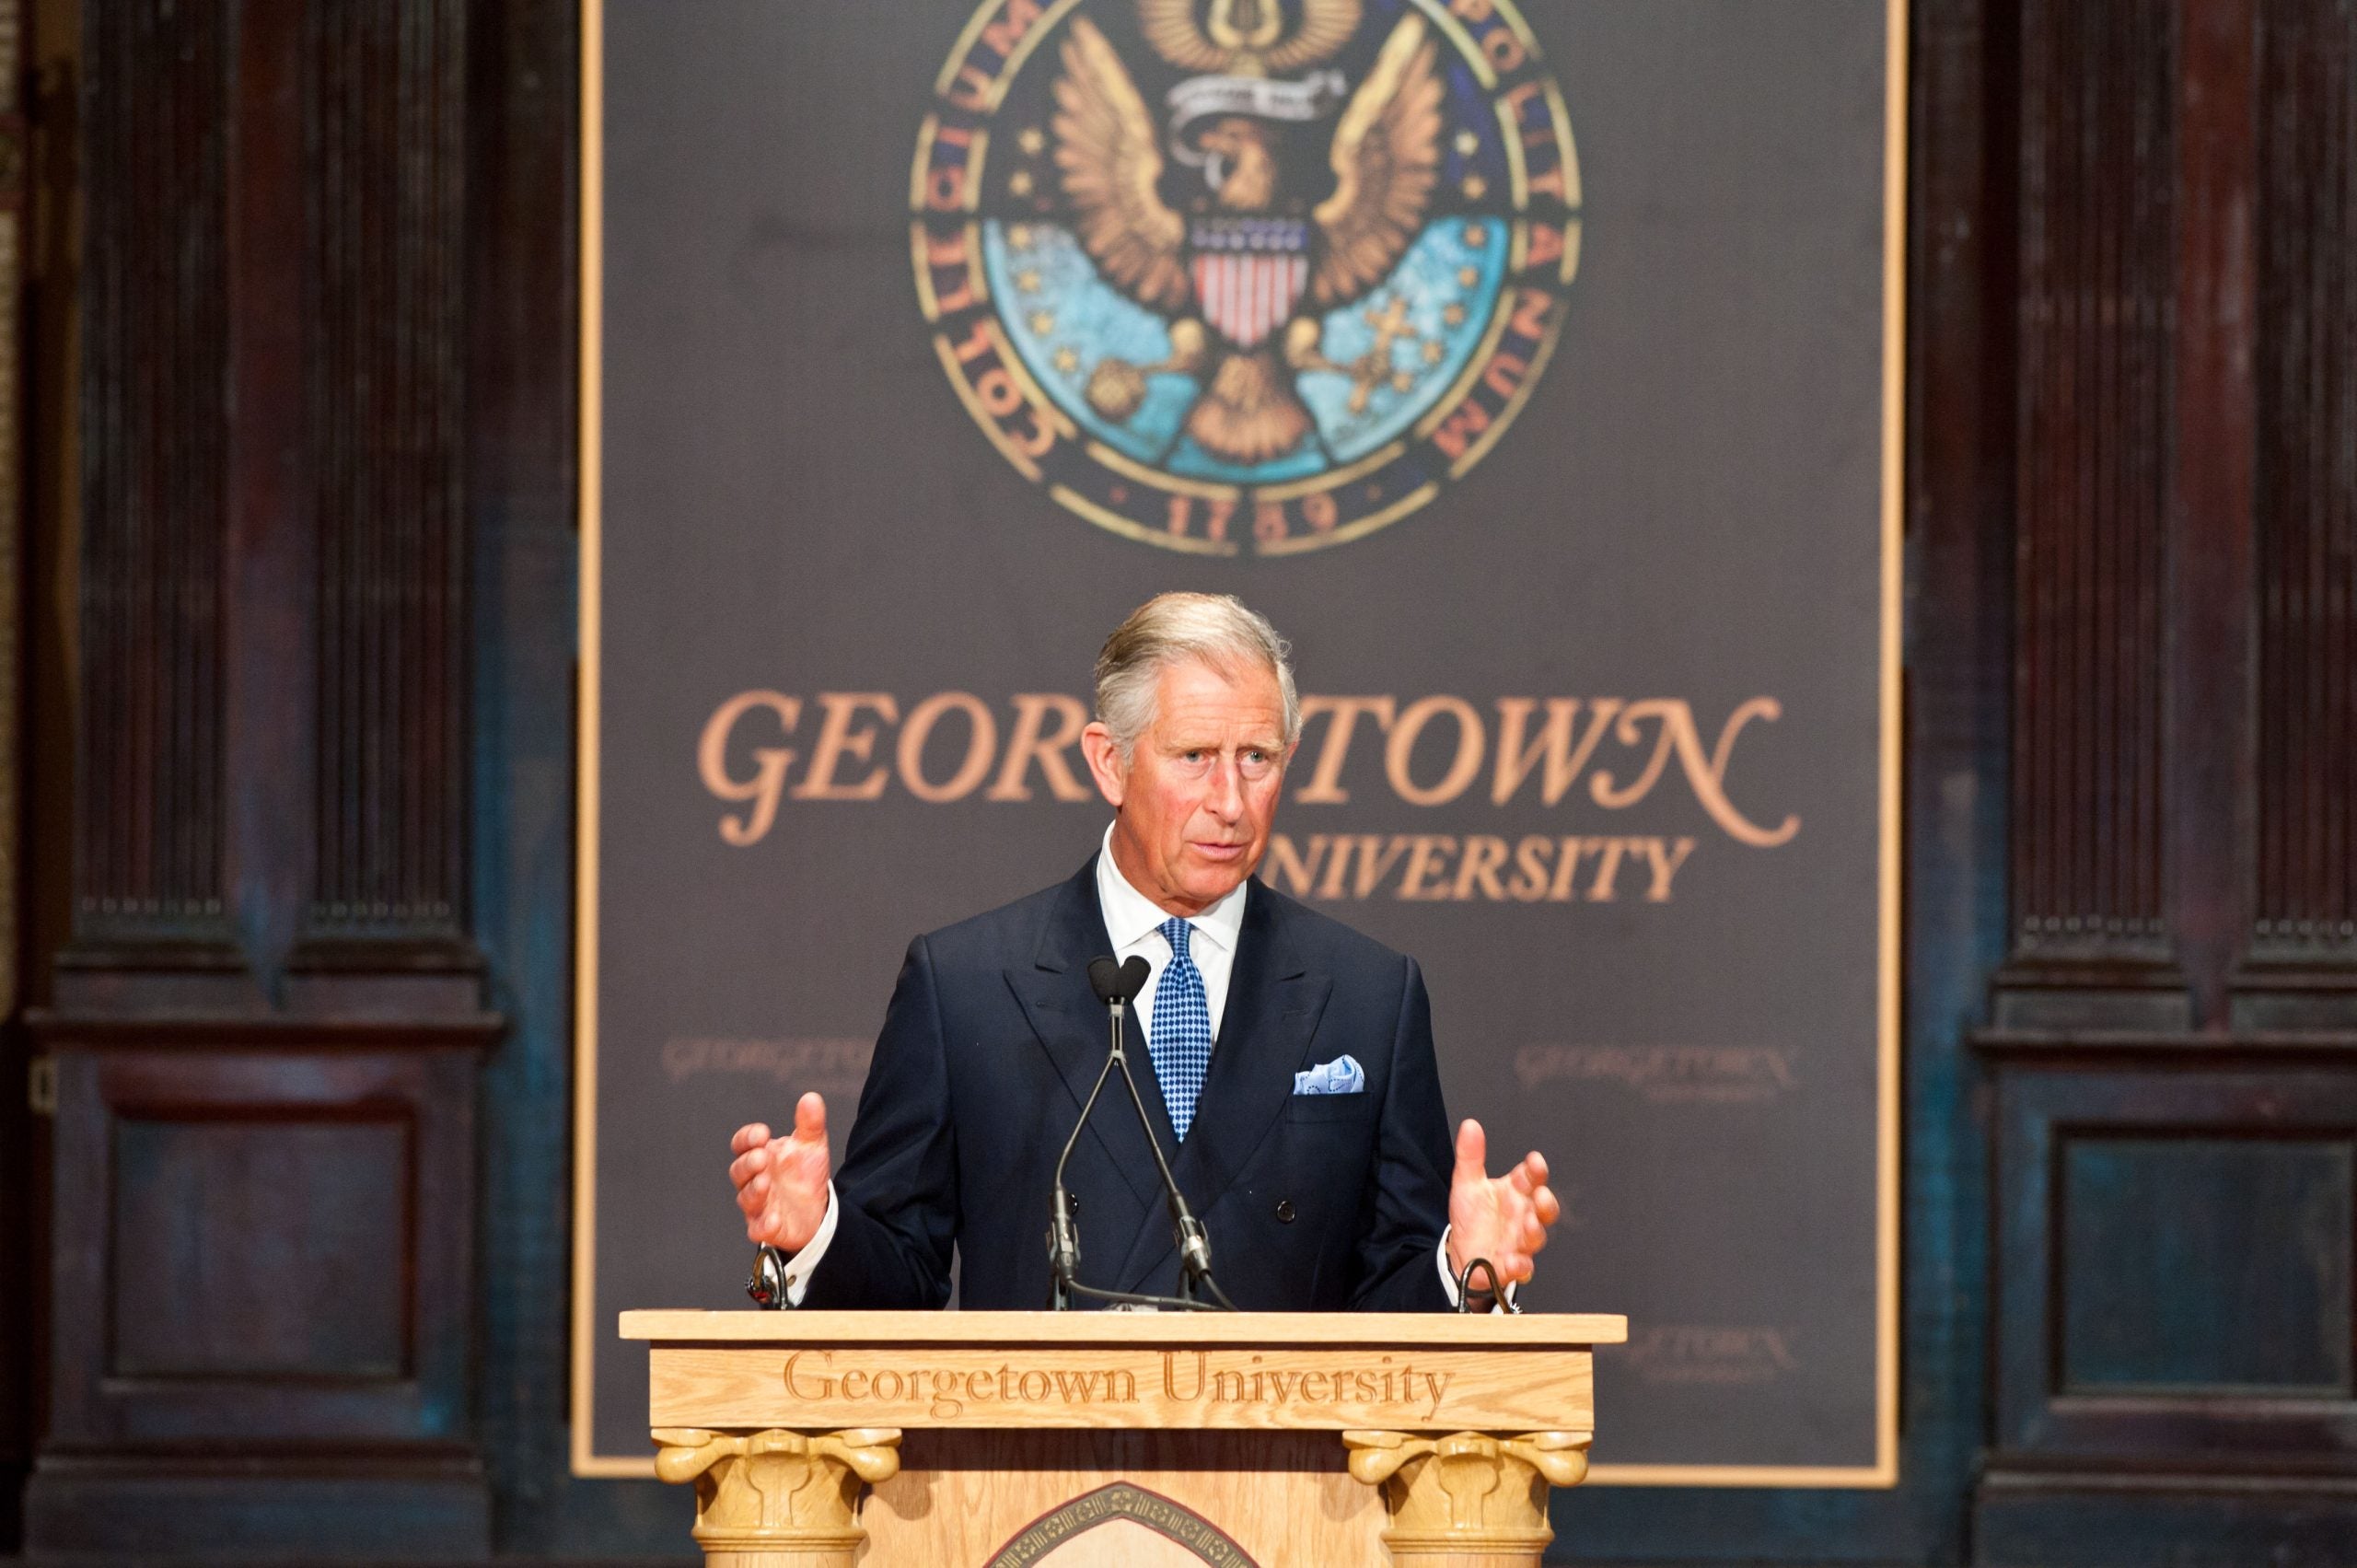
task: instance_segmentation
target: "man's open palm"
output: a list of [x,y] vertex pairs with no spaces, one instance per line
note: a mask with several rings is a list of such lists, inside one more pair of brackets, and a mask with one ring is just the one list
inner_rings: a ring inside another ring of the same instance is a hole
[[757,1122],[740,1128],[732,1138],[730,1174],[751,1242],[772,1246],[790,1255],[803,1249],[816,1234],[827,1213],[830,1165],[823,1098],[814,1091],[800,1097],[790,1137],[773,1140],[768,1125]]
[[[1492,1179],[1486,1175],[1486,1136],[1479,1122],[1469,1120],[1460,1124],[1456,1144],[1456,1160],[1449,1198],[1449,1264],[1457,1274],[1475,1258],[1487,1258],[1496,1271],[1498,1286],[1527,1282],[1533,1276],[1536,1253],[1545,1246],[1548,1229],[1561,1215],[1561,1205],[1546,1183],[1548,1168],[1544,1158],[1534,1150],[1504,1175]],[[1490,1282],[1477,1274],[1477,1287],[1486,1287]]]

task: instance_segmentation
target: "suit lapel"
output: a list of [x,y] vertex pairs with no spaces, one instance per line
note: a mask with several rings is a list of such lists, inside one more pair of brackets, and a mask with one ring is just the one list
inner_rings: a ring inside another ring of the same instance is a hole
[[[1190,1132],[1174,1165],[1174,1175],[1200,1217],[1224,1196],[1270,1133],[1292,1090],[1294,1075],[1301,1068],[1330,986],[1330,977],[1308,970],[1296,956],[1280,904],[1263,887],[1249,891],[1218,1037]],[[1158,1211],[1145,1225],[1120,1271],[1121,1289],[1136,1290],[1176,1251],[1165,1215]]]
[[[1007,980],[1040,1044],[1054,1063],[1072,1098],[1072,1117],[1076,1118],[1105,1063],[1109,1046],[1106,1008],[1096,997],[1086,970],[1090,959],[1109,953],[1109,942],[1096,895],[1094,859],[1061,889],[1041,932],[1029,970],[1008,970]],[[1138,1201],[1153,1214],[1161,1212],[1160,1186],[1146,1137],[1117,1074],[1104,1088],[1087,1131]],[[1167,1148],[1174,1144],[1133,1008],[1130,1008],[1124,1028],[1139,1086]]]

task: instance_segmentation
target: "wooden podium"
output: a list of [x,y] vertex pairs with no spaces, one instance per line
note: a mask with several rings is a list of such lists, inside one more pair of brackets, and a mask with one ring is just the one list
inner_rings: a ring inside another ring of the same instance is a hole
[[696,1487],[695,1537],[712,1568],[1082,1568],[1086,1565],[1352,1568],[1388,1561],[1431,1568],[1527,1568],[1548,1543],[1547,1489],[1584,1480],[1593,1432],[1592,1346],[1626,1339],[1621,1316],[1267,1314],[703,1312],[624,1312],[622,1337],[651,1342],[651,1419],[660,1477]]

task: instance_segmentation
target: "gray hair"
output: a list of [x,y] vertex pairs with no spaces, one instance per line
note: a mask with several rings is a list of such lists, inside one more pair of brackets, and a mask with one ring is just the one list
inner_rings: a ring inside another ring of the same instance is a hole
[[1281,691],[1283,714],[1283,743],[1290,749],[1300,733],[1299,702],[1289,659],[1291,648],[1268,620],[1229,595],[1170,592],[1156,596],[1133,610],[1105,642],[1095,666],[1095,716],[1107,726],[1124,759],[1132,757],[1135,743],[1153,722],[1162,671],[1183,661],[1201,662],[1232,680],[1246,671],[1265,669],[1274,674]]

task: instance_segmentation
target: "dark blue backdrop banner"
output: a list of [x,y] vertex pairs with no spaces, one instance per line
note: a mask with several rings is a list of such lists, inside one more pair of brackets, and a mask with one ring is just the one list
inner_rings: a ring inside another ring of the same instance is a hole
[[1896,331],[1899,10],[1878,0],[898,0],[890,6],[605,0],[586,16],[583,803],[575,1464],[586,1473],[644,1473],[644,1353],[613,1337],[622,1307],[738,1305],[749,1254],[722,1170],[729,1131],[825,1091],[841,1139],[908,938],[1072,874],[1107,822],[1077,749],[1097,643],[1140,600],[1174,587],[1237,592],[1295,642],[1306,724],[1261,879],[1420,958],[1431,985],[1449,1114],[1484,1120],[1496,1153],[1544,1149],[1568,1211],[1527,1304],[1630,1314],[1631,1344],[1598,1358],[1600,1481],[1888,1485],[1895,1462]]

